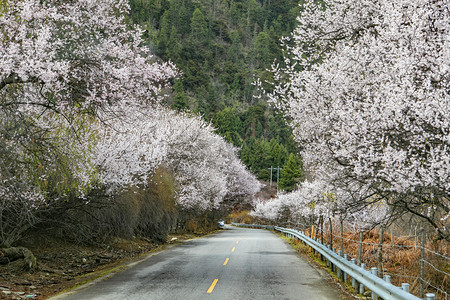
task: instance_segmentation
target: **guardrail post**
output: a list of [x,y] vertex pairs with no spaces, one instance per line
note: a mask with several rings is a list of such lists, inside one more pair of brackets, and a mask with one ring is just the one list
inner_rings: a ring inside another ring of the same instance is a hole
[[391,276],[389,275],[385,275],[384,278],[385,282],[390,283],[391,283]]
[[[356,282],[355,278],[352,277],[352,286],[356,291],[357,289],[357,280]],[[354,258],[352,258],[351,261],[352,264],[356,265],[356,259]]]
[[[372,267],[371,269],[371,273],[376,276],[377,276],[377,267]],[[377,300],[378,298],[378,297],[373,291],[371,296],[373,300]]]
[[431,293],[427,293],[426,296],[426,300],[435,300],[435,294]]
[[[332,264],[332,271],[336,273],[337,273],[337,269],[335,264]],[[332,251],[335,253],[337,253],[336,248],[332,248]]]
[[[342,280],[343,278],[341,269],[337,267],[337,277]],[[336,252],[338,253],[337,254],[340,256],[342,256],[342,251],[340,250]]]
[[[327,259],[327,266],[330,267],[331,267],[331,263],[330,260]],[[327,248],[331,250],[331,246],[329,245],[327,245]]]
[[[360,294],[364,294],[364,290],[365,290],[364,284],[360,283],[359,288],[359,292]],[[365,271],[365,264],[363,263],[361,263],[361,269]]]
[[[343,278],[345,284],[348,280],[348,274],[344,272],[341,273],[343,273]],[[344,258],[347,262],[348,258],[348,254],[344,254]]]
[[401,286],[401,288],[405,291],[409,293],[409,288],[411,286],[407,283],[402,283]]

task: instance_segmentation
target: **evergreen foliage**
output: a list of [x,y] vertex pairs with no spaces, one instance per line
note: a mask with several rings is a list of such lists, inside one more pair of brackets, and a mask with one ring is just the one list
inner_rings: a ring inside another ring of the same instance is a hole
[[303,175],[301,171],[302,166],[300,161],[297,156],[291,153],[288,158],[280,173],[279,187],[283,190],[290,192],[294,189],[299,180]]
[[[163,59],[173,61],[182,72],[182,78],[174,83],[170,106],[177,110],[190,110],[201,114],[217,128],[218,133],[236,146],[241,147],[240,156],[244,163],[261,179],[266,180],[270,178],[269,167],[284,166],[290,153],[297,155],[297,148],[290,129],[285,123],[281,115],[268,106],[265,101],[254,97],[257,92],[252,82],[257,78],[271,82],[273,74],[267,71],[275,60],[282,61],[280,38],[289,34],[295,27],[301,0],[182,0],[130,0],[132,21],[145,27],[148,45]],[[269,89],[269,85],[264,83],[264,88]]]

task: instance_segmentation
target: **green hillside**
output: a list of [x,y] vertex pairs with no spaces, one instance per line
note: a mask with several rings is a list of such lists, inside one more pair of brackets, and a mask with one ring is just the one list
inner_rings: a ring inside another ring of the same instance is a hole
[[145,37],[149,46],[161,59],[173,61],[182,72],[181,78],[174,83],[173,92],[169,100],[169,105],[176,110],[189,110],[199,113],[214,124],[220,134],[235,145],[241,148],[241,159],[261,180],[268,180],[270,176],[268,168],[286,165],[290,153],[297,153],[290,129],[286,126],[282,117],[263,100],[253,97],[257,92],[253,84],[255,78],[270,81],[271,73],[266,71],[275,60],[281,60],[282,52],[279,41],[281,37],[290,33],[296,24],[296,17],[299,12],[299,0],[244,0],[240,1],[226,0],[130,0],[133,22],[141,25],[145,30]]

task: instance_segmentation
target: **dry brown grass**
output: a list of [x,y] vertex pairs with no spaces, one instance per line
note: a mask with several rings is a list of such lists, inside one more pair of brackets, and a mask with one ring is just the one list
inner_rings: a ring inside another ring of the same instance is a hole
[[232,222],[236,223],[249,224],[255,224],[259,223],[259,219],[254,217],[249,214],[251,212],[248,210],[243,210],[245,211],[235,212],[231,213],[226,219],[227,223],[232,223]]
[[[403,237],[396,237],[384,232],[383,237],[383,258],[382,263],[384,273],[391,275],[391,282],[395,285],[399,286],[403,283],[409,283],[411,293],[419,296],[420,282],[420,245],[414,240]],[[443,257],[435,254],[430,251],[443,254],[448,257],[450,250],[450,246],[448,242],[442,240],[440,241],[429,241],[425,244],[425,248],[432,251],[425,250],[425,260],[431,264],[437,269],[446,273],[450,272],[450,261]],[[438,299],[449,299],[448,296],[432,287],[433,286],[448,293],[450,292],[449,277],[445,274],[436,270],[428,264],[425,264],[425,281],[432,285],[425,284],[425,293],[435,293]],[[361,262],[366,264],[366,269],[373,267],[377,267],[378,261],[377,253],[379,240],[379,231],[375,229],[364,233],[363,238]],[[344,235],[344,252],[348,254],[349,258],[357,258],[359,239],[359,233],[351,232],[346,232]],[[340,234],[336,229],[333,234],[333,247],[340,250]],[[324,233],[324,240],[328,245],[330,242],[330,234]],[[320,239],[320,232],[316,235]],[[307,234],[310,234],[310,230],[307,230]]]

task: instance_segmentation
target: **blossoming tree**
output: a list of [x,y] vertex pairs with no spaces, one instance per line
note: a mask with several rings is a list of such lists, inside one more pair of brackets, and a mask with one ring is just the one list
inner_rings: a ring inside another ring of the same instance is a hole
[[274,69],[276,86],[270,97],[289,118],[297,141],[304,146],[305,163],[311,167],[326,163],[340,173],[340,177],[349,178],[368,185],[397,211],[414,213],[429,222],[441,237],[448,239],[448,221],[450,210],[450,132],[449,63],[450,59],[449,34],[449,8],[445,1],[432,0],[396,1],[329,1],[307,1],[299,19],[299,25],[284,42],[287,49],[284,63]]
[[250,196],[259,191],[261,184],[246,168],[238,158],[236,149],[215,133],[213,127],[198,116],[193,116],[183,113],[177,113],[161,107],[157,108],[128,110],[129,114],[121,119],[114,119],[107,123],[101,122],[95,130],[99,135],[93,154],[93,161],[100,171],[100,180],[113,192],[131,185],[139,185],[144,186],[151,177],[152,172],[158,165],[164,165],[173,171],[178,185],[178,193],[177,202],[181,207],[208,210],[216,208],[229,197]]
[[142,47],[141,31],[138,27],[128,29],[123,16],[129,9],[127,1],[113,0],[91,1],[46,1],[20,0],[0,2],[0,93],[1,137],[0,212],[2,225],[0,235],[1,245],[11,245],[28,228],[39,221],[40,215],[57,203],[62,203],[72,197],[84,197],[91,188],[98,186],[98,171],[93,159],[93,147],[96,134],[90,127],[95,117],[102,116],[106,119],[121,116],[130,107],[147,104],[158,100],[159,91],[176,72],[172,65],[153,61],[148,49]]
[[129,28],[123,17],[130,8],[125,0],[75,1],[60,1],[18,0],[20,1],[0,1],[0,248],[8,247],[23,236],[25,231],[57,211],[92,201],[99,195],[108,199],[132,187],[145,189],[156,168],[161,166],[168,167],[174,175],[177,185],[177,203],[182,208],[193,208],[201,211],[215,209],[228,199],[255,194],[261,185],[237,158],[237,150],[216,134],[213,127],[197,116],[175,113],[159,105],[162,90],[177,73],[172,64],[158,62],[151,56],[148,49],[142,46],[141,29],[137,27]]

